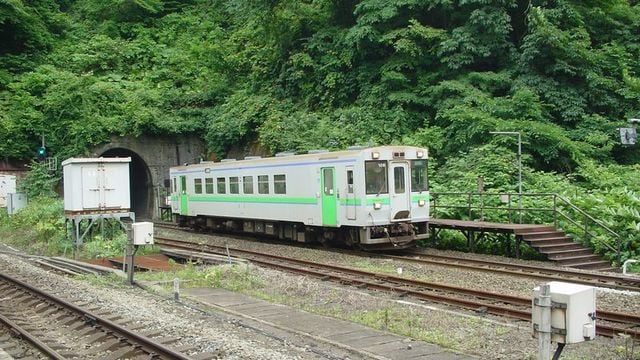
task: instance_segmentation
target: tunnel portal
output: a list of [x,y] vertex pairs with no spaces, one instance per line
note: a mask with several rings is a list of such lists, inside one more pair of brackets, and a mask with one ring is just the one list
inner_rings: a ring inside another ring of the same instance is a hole
[[122,158],[127,157],[131,157],[129,177],[130,183],[130,193],[131,209],[135,214],[137,220],[151,219],[153,215],[153,188],[150,177],[150,172],[148,167],[144,160],[136,153],[130,150],[122,148],[115,148],[106,151],[100,156],[110,158],[118,157]]

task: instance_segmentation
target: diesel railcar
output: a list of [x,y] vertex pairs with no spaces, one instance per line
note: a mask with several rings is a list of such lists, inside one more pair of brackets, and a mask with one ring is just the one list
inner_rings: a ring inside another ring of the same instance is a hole
[[429,203],[428,178],[428,149],[406,146],[381,146],[333,152],[314,152],[302,155],[291,154],[266,158],[251,157],[244,160],[227,160],[174,167],[170,169],[172,214],[180,225],[206,230],[226,230],[264,234],[301,242],[338,242],[371,250],[401,249],[414,245],[416,240],[428,237]]

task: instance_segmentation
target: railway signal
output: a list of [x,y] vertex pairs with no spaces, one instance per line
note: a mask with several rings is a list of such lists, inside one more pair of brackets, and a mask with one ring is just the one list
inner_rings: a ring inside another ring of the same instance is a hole
[[46,148],[45,146],[41,146],[37,149],[37,153],[36,153],[38,161],[43,161],[45,160],[47,155],[46,152]]

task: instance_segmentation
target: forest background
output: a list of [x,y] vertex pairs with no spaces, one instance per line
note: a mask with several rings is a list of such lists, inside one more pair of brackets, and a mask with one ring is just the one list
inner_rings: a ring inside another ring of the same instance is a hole
[[[637,0],[226,0],[0,0],[0,156],[9,159],[32,159],[44,133],[49,153],[61,159],[82,154],[115,135],[196,134],[204,139],[212,157],[221,158],[234,146],[258,146],[268,153],[326,148],[340,150],[352,145],[405,144],[429,147],[432,160],[431,183],[433,191],[475,191],[481,175],[487,192],[517,192],[516,137],[489,135],[490,131],[516,131],[522,133],[525,192],[559,192],[621,235],[621,260],[640,256],[640,148],[621,145],[617,128],[628,127],[627,119],[640,117],[640,6]],[[597,232],[595,239],[582,239],[613,261],[614,240],[604,232]],[[30,191],[41,189],[42,182],[32,181]],[[539,215],[526,215],[531,222]]]

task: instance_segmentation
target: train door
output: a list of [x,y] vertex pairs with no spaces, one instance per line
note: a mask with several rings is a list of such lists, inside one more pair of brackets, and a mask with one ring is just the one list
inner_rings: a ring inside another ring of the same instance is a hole
[[180,202],[180,214],[183,215],[188,215],[188,198],[186,189],[187,187],[186,176],[180,176],[179,200]]
[[335,168],[331,167],[332,168],[321,168],[322,208],[322,220],[323,226],[337,226],[337,198],[335,188]]
[[354,177],[354,170],[353,166],[348,166],[346,169],[346,175],[347,185],[345,197],[346,197],[346,215],[347,219],[352,220],[356,220],[356,202],[355,198]]
[[404,220],[410,218],[410,199],[411,201],[409,186],[410,172],[408,163],[404,162],[391,163],[391,174],[390,178],[392,183],[390,185],[391,194],[390,199],[390,216],[391,220]]

